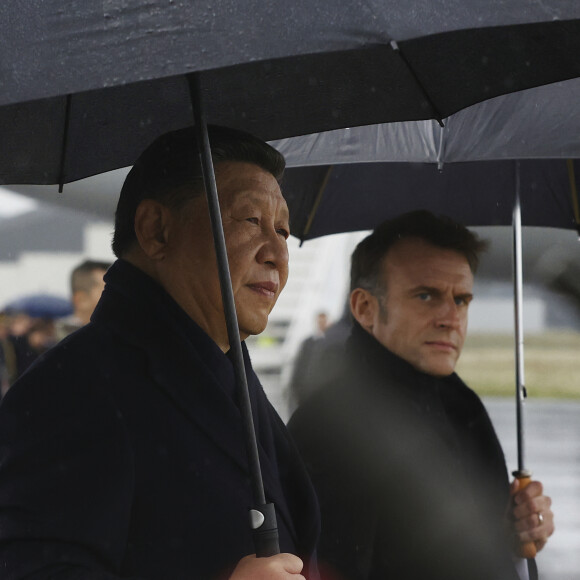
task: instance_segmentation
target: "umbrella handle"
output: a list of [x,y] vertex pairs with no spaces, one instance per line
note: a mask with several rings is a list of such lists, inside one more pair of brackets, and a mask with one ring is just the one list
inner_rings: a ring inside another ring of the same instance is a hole
[[[523,558],[534,558],[536,555],[536,547],[534,543],[530,541],[526,543],[518,545],[518,555]],[[525,489],[531,482],[531,472],[526,470],[512,472],[513,474],[519,482],[519,489]]]
[[280,553],[275,505],[272,503],[262,505],[255,509],[250,509],[250,522],[252,530],[252,534],[257,557],[269,557]]

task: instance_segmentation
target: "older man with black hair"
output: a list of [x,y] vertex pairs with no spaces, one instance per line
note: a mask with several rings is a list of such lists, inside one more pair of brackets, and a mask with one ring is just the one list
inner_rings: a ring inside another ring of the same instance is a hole
[[[158,138],[135,163],[124,184],[117,209],[113,249],[119,259],[107,270],[105,289],[89,324],[57,345],[13,386],[0,407],[0,567],[4,580],[48,578],[110,580],[123,578],[169,580],[221,579],[248,580],[317,577],[314,553],[319,524],[316,498],[303,465],[282,422],[266,398],[243,347],[267,500],[276,506],[282,554],[266,558],[255,558],[248,515],[252,502],[241,416],[236,402],[235,385],[210,226],[194,132],[186,128]],[[262,331],[288,276],[288,209],[278,186],[285,165],[282,156],[267,144],[245,133],[212,126],[210,135],[241,340]]]
[[347,580],[515,580],[535,575],[535,566],[516,556],[518,545],[531,541],[540,550],[554,529],[549,497],[544,496],[539,481],[519,490],[517,482],[510,487],[503,453],[490,420],[479,398],[453,373],[466,336],[468,307],[473,297],[473,278],[484,243],[463,226],[420,210],[384,223],[358,245],[352,256],[350,306],[355,323],[335,380],[297,410],[289,424],[317,489],[322,512],[321,561]]

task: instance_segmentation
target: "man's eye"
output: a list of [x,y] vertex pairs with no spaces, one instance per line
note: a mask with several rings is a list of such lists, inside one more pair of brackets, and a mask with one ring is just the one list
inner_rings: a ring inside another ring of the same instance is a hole
[[284,237],[284,239],[288,239],[290,234],[289,235],[289,231],[283,228],[278,228],[276,231],[276,232]]
[[427,292],[423,292],[423,293],[418,294],[418,298],[423,301],[426,301],[430,299],[431,298],[431,294]]
[[256,225],[260,224],[259,223],[259,219],[256,217],[249,217],[251,218],[246,218],[246,222],[247,221]]
[[468,304],[468,302],[465,298],[461,297],[457,297],[459,298],[455,298],[455,304],[459,306]]

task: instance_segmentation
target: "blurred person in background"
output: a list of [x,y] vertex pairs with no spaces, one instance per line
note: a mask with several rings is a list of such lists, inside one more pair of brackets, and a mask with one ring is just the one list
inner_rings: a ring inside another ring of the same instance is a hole
[[24,334],[14,338],[13,342],[14,346],[18,373],[17,378],[23,374],[39,356],[57,343],[55,321],[51,318],[43,317],[41,318],[33,318],[28,331]]
[[347,299],[340,318],[335,322],[327,323],[323,334],[318,337],[313,345],[315,349],[315,354],[304,353],[308,369],[302,368],[303,362],[300,351],[293,363],[291,377],[288,383],[288,397],[290,414],[323,386],[340,377],[340,365],[344,355],[345,344],[350,334],[352,327],[352,320],[349,301]]
[[315,320],[315,331],[302,342],[295,358],[291,378],[289,383],[290,399],[290,404],[292,409],[303,402],[310,394],[318,389],[324,377],[318,376],[322,368],[319,363],[320,351],[318,347],[323,341],[329,322],[327,313],[323,311],[319,311],[316,315]]
[[25,313],[14,313],[14,315],[4,315],[3,328],[0,332],[0,347],[2,352],[0,354],[2,369],[1,395],[4,396],[8,389],[32,364],[39,356],[57,343],[55,321],[48,317],[31,317]]
[[74,268],[71,273],[70,280],[71,301],[74,311],[70,316],[57,320],[57,335],[59,340],[87,324],[100,298],[105,285],[103,277],[111,264],[103,261],[85,260]]

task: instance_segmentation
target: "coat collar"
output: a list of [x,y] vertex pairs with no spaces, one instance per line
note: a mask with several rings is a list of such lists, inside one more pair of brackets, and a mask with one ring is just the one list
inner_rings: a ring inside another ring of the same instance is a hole
[[421,410],[426,406],[431,413],[437,400],[441,380],[416,370],[412,365],[392,352],[384,346],[373,336],[362,328],[359,324],[355,323],[347,343],[347,352],[351,361],[359,368],[363,368],[369,376],[369,383],[376,389],[387,391],[389,397],[398,399],[406,404],[412,404],[416,410]]
[[[433,412],[434,408],[440,407],[439,401],[441,397],[447,399],[457,393],[465,405],[465,398],[478,401],[477,397],[463,382],[456,373],[443,377],[438,377],[421,372],[415,368],[409,363],[385,347],[373,336],[355,322],[350,336],[347,343],[347,352],[351,360],[357,367],[369,369],[373,376],[383,378],[375,383],[389,389],[391,396],[397,396],[408,402],[412,401],[416,408],[427,406],[429,414]],[[385,377],[389,377],[390,381],[384,381]]]

